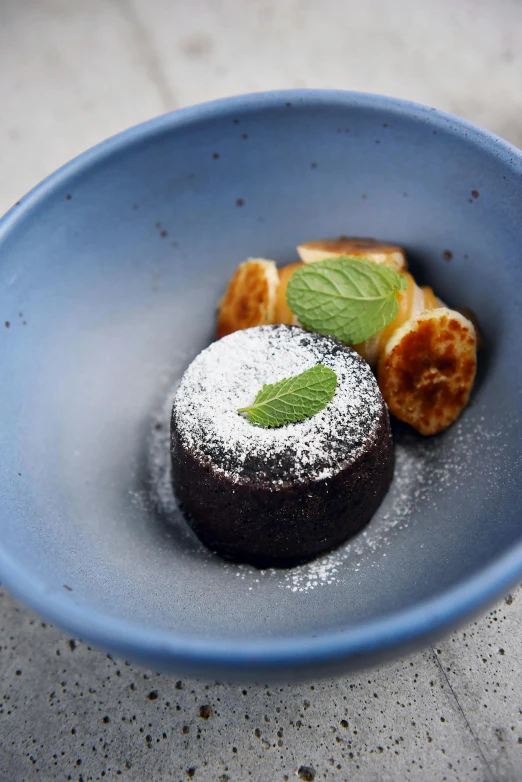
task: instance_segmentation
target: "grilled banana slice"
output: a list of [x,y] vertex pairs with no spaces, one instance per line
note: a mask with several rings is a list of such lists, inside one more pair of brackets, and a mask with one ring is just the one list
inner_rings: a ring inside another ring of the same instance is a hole
[[343,237],[333,240],[320,240],[299,245],[297,249],[299,256],[304,263],[309,263],[337,257],[344,255],[363,258],[379,263],[383,263],[399,272],[407,269],[405,254],[401,247],[384,244],[372,239]]
[[410,424],[423,435],[431,435],[442,431],[453,423],[467,403],[474,381],[476,369],[476,334],[473,324],[459,312],[444,307],[425,311],[406,321],[393,335],[386,345],[380,357],[378,372],[379,387],[392,414]]
[[291,277],[296,270],[303,265],[301,262],[295,262],[282,267],[278,269],[279,279],[279,284],[275,309],[274,322],[278,324],[297,325],[297,319],[293,312],[289,308],[286,298],[286,291],[288,283]]
[[262,259],[248,259],[239,266],[229,282],[226,292],[219,305],[217,329],[217,339],[238,330],[255,326],[275,323],[274,318],[279,282],[279,275],[274,261]]
[[383,329],[364,342],[353,346],[371,366],[375,367],[385,346],[396,330],[412,317],[423,311],[426,307],[426,296],[423,290],[417,286],[412,275],[407,272],[402,272],[408,282],[407,288],[397,294],[399,311],[394,320]]
[[440,307],[444,307],[445,305],[435,294],[432,288],[428,286],[422,286],[421,290],[423,291],[424,297],[424,305],[425,309],[435,309]]
[[484,340],[483,336],[478,319],[474,311],[467,307],[459,307],[455,309],[470,321],[471,321],[474,327],[477,341],[477,349],[479,350],[484,347]]

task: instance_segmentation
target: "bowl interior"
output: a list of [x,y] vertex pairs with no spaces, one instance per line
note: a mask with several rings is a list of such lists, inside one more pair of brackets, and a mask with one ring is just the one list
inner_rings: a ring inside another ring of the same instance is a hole
[[[418,604],[475,574],[520,540],[520,398],[522,370],[514,349],[521,337],[520,174],[509,156],[446,117],[393,102],[355,97],[294,97],[267,96],[179,114],[113,141],[54,177],[9,216],[0,232],[0,411],[0,545],[4,554],[27,573],[35,590],[88,607],[109,624],[114,617],[184,637],[212,641],[307,637],[342,629]],[[288,571],[265,571],[226,563],[204,550],[187,530],[171,498],[168,477],[168,427],[173,388],[192,358],[212,339],[216,303],[237,263],[249,256],[264,256],[284,263],[295,259],[297,242],[344,234],[376,237],[405,246],[416,274],[451,305],[473,307],[487,339],[472,403],[454,427],[428,440],[396,425],[397,465],[393,487],[368,528],[342,549],[307,566]]]

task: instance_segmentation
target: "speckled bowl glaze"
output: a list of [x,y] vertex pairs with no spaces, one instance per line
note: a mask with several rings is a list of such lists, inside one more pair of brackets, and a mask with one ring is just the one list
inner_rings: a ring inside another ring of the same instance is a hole
[[[0,223],[0,579],[17,597],[79,637],[151,666],[224,679],[286,679],[319,675],[370,664],[434,637],[492,600],[522,575],[521,474],[520,468],[522,367],[517,353],[522,331],[522,154],[507,143],[457,118],[407,102],[369,95],[326,91],[293,91],[232,98],[175,112],[125,132],[72,161],[19,202]],[[191,537],[167,494],[168,414],[174,386],[191,359],[213,338],[215,304],[236,264],[251,254],[291,262],[298,242],[341,234],[372,236],[405,246],[416,274],[450,304],[471,306],[478,314],[487,341],[472,402],[456,426],[429,440],[396,425],[397,467],[391,491],[366,530],[334,554],[293,571],[263,572],[228,564],[210,554]]]

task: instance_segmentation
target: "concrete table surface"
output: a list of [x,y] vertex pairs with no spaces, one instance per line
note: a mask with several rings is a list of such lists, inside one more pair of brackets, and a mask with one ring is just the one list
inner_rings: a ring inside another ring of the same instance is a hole
[[[387,780],[518,782],[522,779],[522,591],[516,588],[489,613],[431,648],[383,667],[334,680],[287,686],[233,686],[159,675],[96,651],[41,621],[0,588],[0,782],[39,780],[125,780],[129,782],[334,780],[372,782]],[[0,11],[0,213],[57,166],[99,140],[137,122],[180,106],[234,93],[281,87],[340,87],[398,95],[460,114],[522,146],[522,4],[516,0],[419,2],[415,0],[353,2],[297,0],[89,0],[1,0]]]

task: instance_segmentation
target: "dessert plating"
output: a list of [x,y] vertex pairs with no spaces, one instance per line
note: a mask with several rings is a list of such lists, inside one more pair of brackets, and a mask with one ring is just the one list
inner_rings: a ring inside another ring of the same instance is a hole
[[[175,398],[172,419],[172,460],[175,491],[190,524],[205,544],[226,557],[264,567],[296,565],[338,545],[366,524],[382,501],[392,479],[393,453],[388,411],[371,370],[356,352],[333,339],[290,326],[260,326],[237,332],[214,343],[196,357],[184,375]],[[271,429],[254,425],[236,412],[239,407],[254,396],[261,386],[301,372],[321,363],[335,371],[339,380],[334,397],[322,411],[302,421]]]

